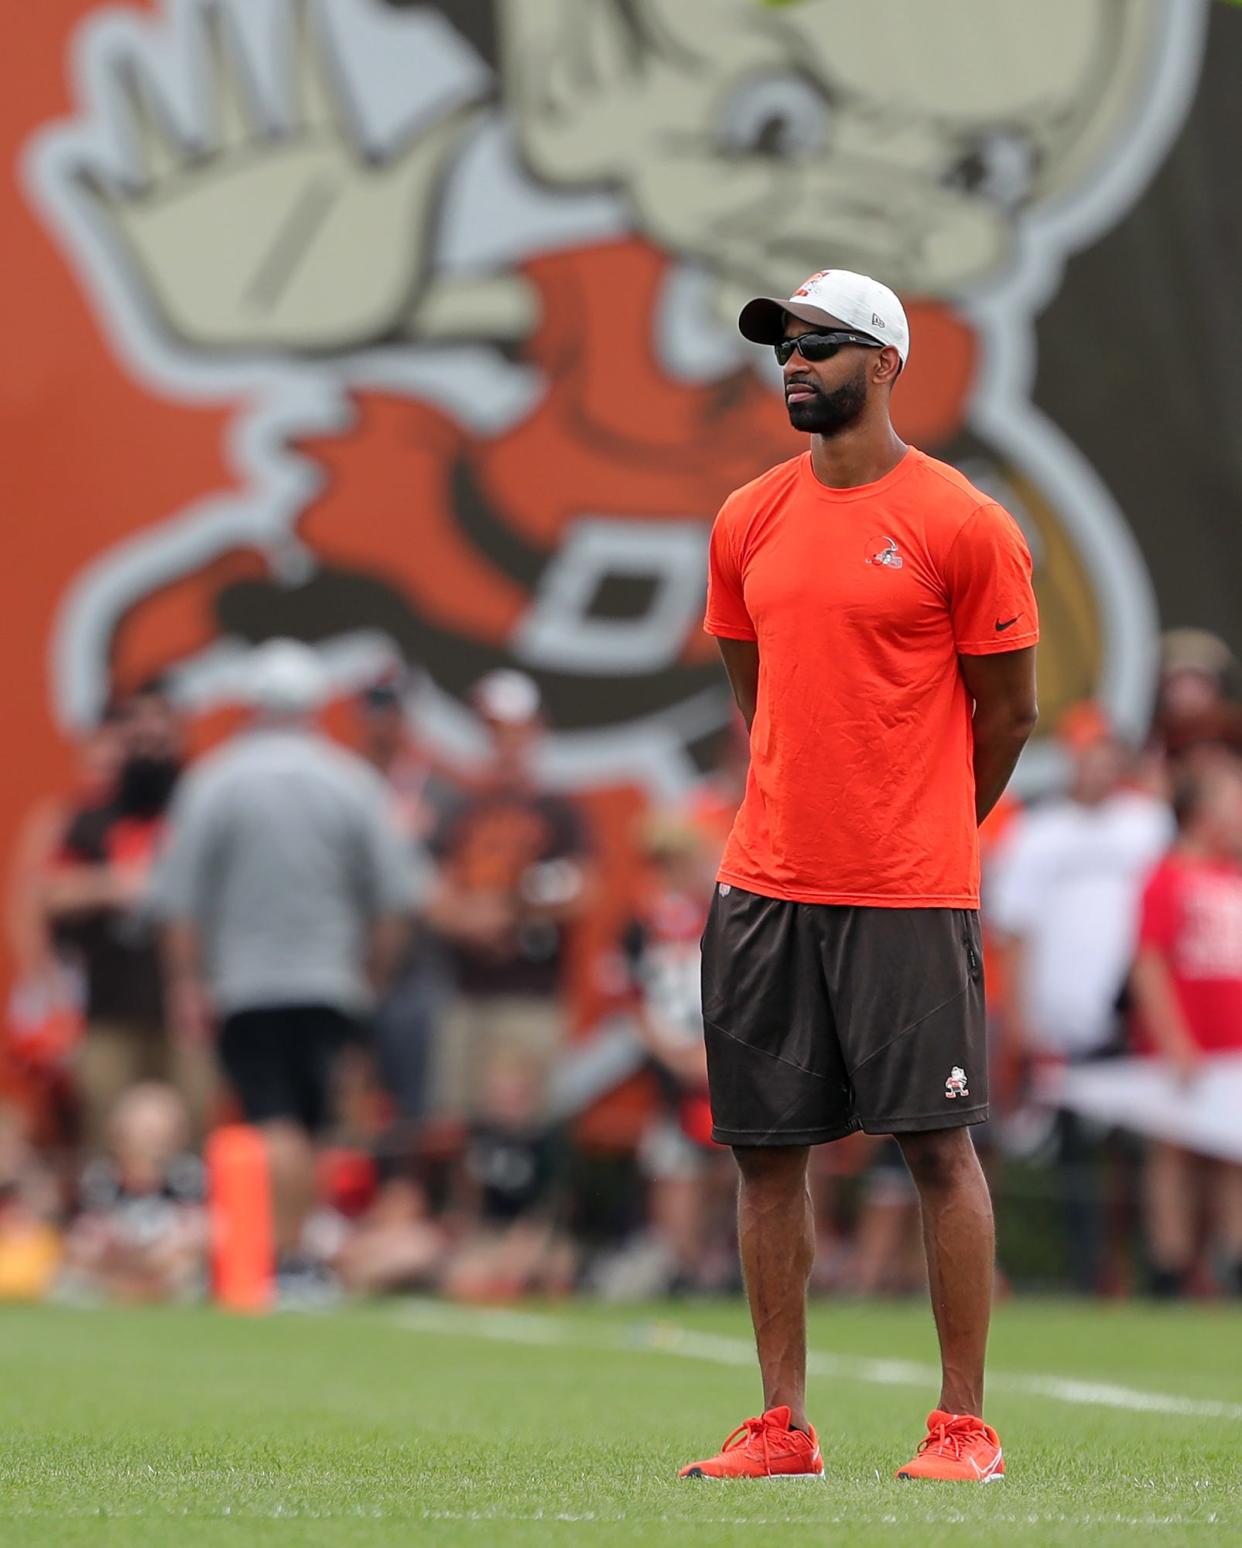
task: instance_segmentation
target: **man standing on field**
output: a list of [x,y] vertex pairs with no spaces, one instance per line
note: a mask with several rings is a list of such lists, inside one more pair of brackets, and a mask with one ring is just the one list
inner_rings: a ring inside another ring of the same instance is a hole
[[813,1216],[807,1186],[809,1147],[857,1131],[896,1136],[920,1195],[932,1304],[941,1348],[943,1385],[919,1452],[897,1477],[994,1481],[1005,1471],[997,1433],[981,1419],[994,1252],[991,1200],[966,1127],[988,1118],[977,828],[1002,792],[1036,720],[1035,657],[1038,628],[1029,552],[1012,517],[953,468],[903,444],[890,423],[889,398],[909,354],[908,324],[897,296],[875,280],[843,270],[814,274],[788,299],[758,298],[743,308],[738,325],[749,340],[775,346],[792,426],[811,434],[811,450],[769,471],[727,498],[712,531],[706,629],[716,637],[751,739],[750,780],[723,858],[703,945],[703,1005],[715,1139],[733,1148],[740,1174],[739,1241],[763,1384],[765,1413],[740,1425],[717,1456],[682,1468],[682,1477],[822,1477],[821,1449],[805,1412],[805,1294],[814,1252]]

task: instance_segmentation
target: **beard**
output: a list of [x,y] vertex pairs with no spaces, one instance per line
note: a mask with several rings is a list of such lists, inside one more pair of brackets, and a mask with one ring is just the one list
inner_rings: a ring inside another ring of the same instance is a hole
[[865,407],[867,399],[865,368],[860,368],[856,375],[830,392],[825,392],[811,382],[797,384],[814,390],[814,397],[794,403],[786,403],[792,427],[798,431],[832,438],[857,422]]
[[121,768],[116,801],[122,814],[138,819],[146,820],[162,815],[169,805],[182,766],[176,758],[145,755],[134,755],[127,759]]

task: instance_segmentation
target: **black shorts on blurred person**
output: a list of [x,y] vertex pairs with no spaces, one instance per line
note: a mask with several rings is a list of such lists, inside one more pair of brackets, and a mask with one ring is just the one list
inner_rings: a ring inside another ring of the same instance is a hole
[[257,1124],[280,1119],[296,1121],[311,1134],[322,1132],[331,1117],[334,1080],[339,1054],[357,1030],[351,1018],[337,1008],[321,1005],[291,1005],[258,1008],[234,1013],[223,1022],[219,1045],[221,1062],[236,1091],[246,1121]]

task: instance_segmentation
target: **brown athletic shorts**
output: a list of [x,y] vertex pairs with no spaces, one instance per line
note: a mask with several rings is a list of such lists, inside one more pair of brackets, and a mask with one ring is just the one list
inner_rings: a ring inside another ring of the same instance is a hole
[[925,1131],[980,1123],[988,1117],[985,1020],[980,929],[977,911],[945,908],[888,908],[807,904],[761,896],[727,884],[717,886],[702,943],[702,995],[715,1141],[732,1146],[808,1145],[831,1141],[860,1128],[873,1135]]

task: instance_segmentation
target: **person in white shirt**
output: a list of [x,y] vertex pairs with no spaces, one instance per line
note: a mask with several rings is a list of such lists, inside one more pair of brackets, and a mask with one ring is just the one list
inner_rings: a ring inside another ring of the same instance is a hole
[[1118,1039],[1118,1000],[1132,960],[1142,884],[1174,836],[1173,817],[1166,803],[1125,783],[1132,755],[1122,742],[1104,728],[1073,749],[1073,774],[1067,795],[1036,806],[1019,818],[992,866],[984,908],[1008,958],[1010,994],[1004,1021],[1009,1038],[1029,1057],[1088,1058],[1110,1049]]
[[[1006,968],[1001,1013],[1003,1033],[1023,1065],[1053,1058],[1077,1062],[1120,1051],[1125,1031],[1119,1004],[1133,958],[1143,883],[1173,837],[1174,821],[1166,802],[1126,784],[1133,754],[1098,716],[1076,716],[1076,736],[1068,742],[1073,771],[1068,792],[1021,815],[993,861],[982,901]],[[1096,1138],[1070,1113],[1060,1113],[1056,1121],[1059,1173],[1072,1274],[1078,1289],[1089,1294],[1099,1289],[1102,1240]]]

